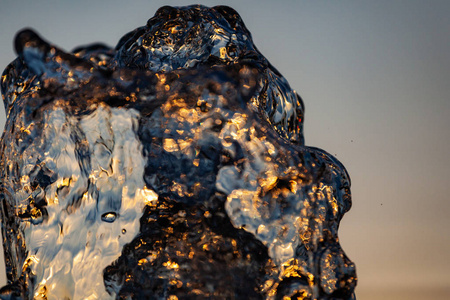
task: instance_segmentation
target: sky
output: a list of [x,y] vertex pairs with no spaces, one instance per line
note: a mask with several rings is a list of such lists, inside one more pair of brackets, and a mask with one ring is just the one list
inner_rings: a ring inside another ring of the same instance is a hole
[[[339,232],[341,245],[351,260],[356,263],[358,278],[357,299],[450,299],[450,216],[450,184],[449,180],[450,160],[450,32],[450,1],[386,1],[295,1],[236,1],[208,1],[196,2],[209,6],[224,4],[237,10],[252,34],[254,43],[262,53],[287,79],[292,87],[302,96],[306,108],[304,129],[306,144],[324,149],[334,155],[346,166],[352,181],[353,208],[343,218]],[[33,27],[47,40],[67,51],[84,44],[101,42],[114,46],[122,35],[135,28],[144,25],[159,7],[165,5],[177,6],[195,3],[190,1],[86,1],[0,1],[0,70],[15,58],[13,39],[17,31],[25,27]],[[4,111],[0,109],[0,129],[5,124]],[[5,284],[5,276],[0,274],[0,285]]]

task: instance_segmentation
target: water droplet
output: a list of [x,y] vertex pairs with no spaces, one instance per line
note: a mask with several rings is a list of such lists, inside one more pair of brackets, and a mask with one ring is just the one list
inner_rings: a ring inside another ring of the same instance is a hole
[[101,217],[102,221],[110,223],[114,222],[117,217],[117,214],[114,212],[106,212],[108,213],[104,213]]

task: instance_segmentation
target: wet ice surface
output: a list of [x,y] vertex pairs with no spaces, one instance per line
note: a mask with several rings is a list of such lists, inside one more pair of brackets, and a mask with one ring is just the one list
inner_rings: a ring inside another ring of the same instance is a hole
[[79,48],[68,54],[47,43],[29,29],[18,34],[15,44],[18,57],[4,72],[1,84],[7,117],[7,121],[1,144],[1,204],[2,228],[9,285],[1,289],[1,298],[70,299],[282,299],[286,297],[305,299],[352,299],[356,280],[355,267],[340,247],[337,233],[340,220],[351,205],[349,178],[344,168],[334,157],[319,149],[304,146],[302,133],[303,103],[287,82],[253,45],[251,36],[236,12],[226,7],[189,6],[176,8],[163,7],[143,26],[124,36],[114,50],[100,44]]

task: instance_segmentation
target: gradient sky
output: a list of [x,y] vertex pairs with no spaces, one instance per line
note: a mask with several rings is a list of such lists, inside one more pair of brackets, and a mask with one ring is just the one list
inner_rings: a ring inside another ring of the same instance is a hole
[[[305,131],[306,144],[322,148],[335,155],[347,168],[352,180],[353,208],[343,219],[340,229],[341,244],[349,257],[356,263],[359,281],[356,291],[358,299],[450,299],[450,204],[449,159],[450,143],[450,1],[388,1],[384,0],[368,1],[203,1],[199,3],[211,6],[222,4],[229,5],[238,11],[249,29],[258,48],[287,79],[303,98],[306,106]],[[161,5],[190,5],[192,1],[47,1],[0,1],[0,70],[15,58],[12,46],[15,33],[25,27],[33,27],[46,39],[66,50],[70,50],[79,45],[95,42],[102,42],[114,46],[122,35],[146,22]],[[0,129],[5,124],[4,110],[0,111]],[[6,282],[2,274],[0,285]]]

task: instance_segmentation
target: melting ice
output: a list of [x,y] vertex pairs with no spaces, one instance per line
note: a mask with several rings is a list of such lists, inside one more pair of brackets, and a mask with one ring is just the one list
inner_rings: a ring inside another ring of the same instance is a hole
[[161,7],[146,25],[126,34],[114,49],[98,44],[78,48],[69,54],[48,43],[31,30],[21,31],[14,44],[19,57],[4,70],[1,85],[7,120],[0,147],[1,218],[8,282],[0,291],[1,299],[246,299],[354,299],[355,268],[338,243],[338,223],[351,206],[350,181],[344,167],[332,156],[320,149],[304,146],[302,130],[303,102],[284,78],[253,45],[251,35],[236,11],[226,6],[207,7],[197,5],[185,7]]

